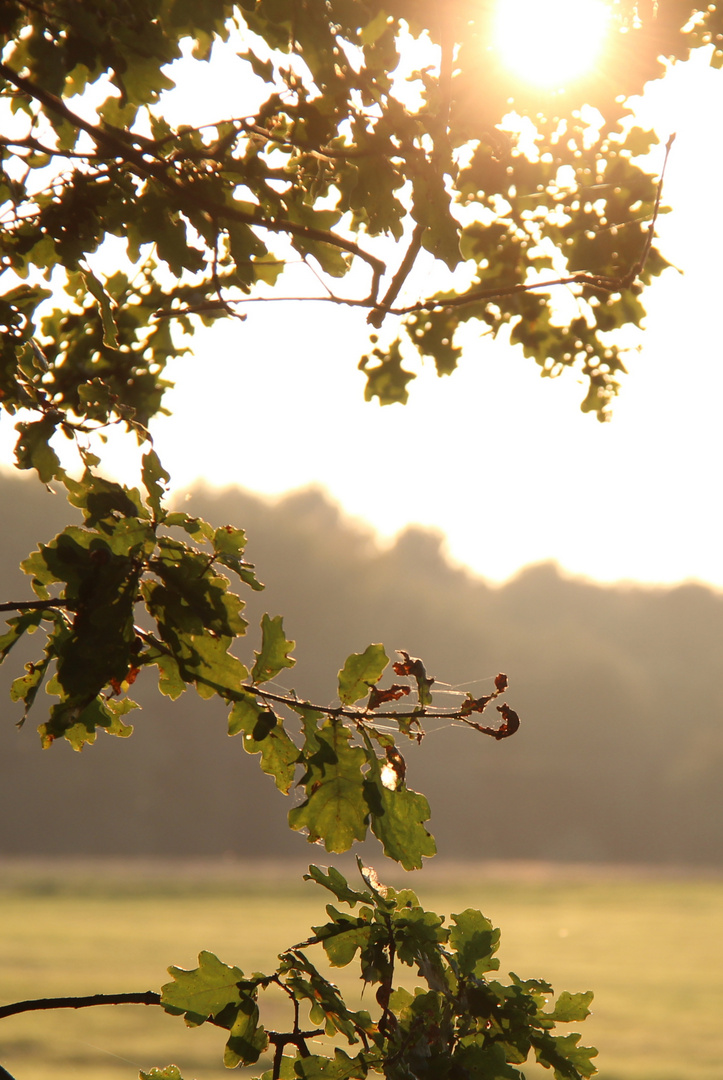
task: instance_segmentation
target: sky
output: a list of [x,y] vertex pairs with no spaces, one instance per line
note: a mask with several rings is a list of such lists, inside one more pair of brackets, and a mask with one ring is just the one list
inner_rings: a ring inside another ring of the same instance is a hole
[[[437,378],[431,362],[410,386],[409,404],[383,407],[363,400],[365,378],[356,365],[368,342],[363,313],[326,304],[250,305],[246,323],[231,320],[198,332],[192,340],[193,355],[175,362],[170,372],[177,385],[166,401],[174,416],[153,423],[154,443],[178,490],[198,482],[218,488],[231,484],[274,497],[311,485],[323,486],[346,513],[367,523],[386,541],[412,522],[442,531],[450,558],[493,582],[503,582],[527,564],[554,559],[566,572],[602,581],[661,583],[697,580],[723,588],[723,512],[719,491],[723,456],[723,371],[719,322],[723,299],[718,259],[723,239],[719,192],[723,161],[723,73],[708,71],[700,59],[673,71],[647,94],[640,117],[657,128],[663,144],[671,131],[678,132],[666,173],[664,199],[674,211],[658,220],[660,250],[685,274],[670,270],[645,293],[648,316],[639,349],[628,354],[628,372],[610,424],[601,424],[578,409],[585,390],[573,372],[554,380],[540,378],[537,366],[503,341],[492,342],[467,326],[459,368],[451,377]],[[127,451],[111,447],[112,467],[121,478],[130,479]],[[12,427],[5,419],[0,435],[0,460],[11,461]],[[222,94],[218,71],[209,93]],[[196,81],[193,94],[202,101],[203,91]]]

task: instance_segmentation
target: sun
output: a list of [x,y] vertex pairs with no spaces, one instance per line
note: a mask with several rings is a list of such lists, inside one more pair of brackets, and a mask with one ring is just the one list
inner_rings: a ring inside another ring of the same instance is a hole
[[610,7],[601,0],[498,0],[495,35],[500,57],[508,68],[527,82],[548,89],[562,88],[591,72],[602,50],[610,19]]

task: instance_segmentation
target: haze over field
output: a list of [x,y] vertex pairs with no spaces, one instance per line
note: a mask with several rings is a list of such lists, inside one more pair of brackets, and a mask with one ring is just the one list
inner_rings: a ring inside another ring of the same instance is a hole
[[[334,698],[337,671],[348,654],[378,640],[424,658],[442,705],[454,702],[453,692],[487,693],[498,670],[511,678],[507,699],[523,721],[515,737],[498,743],[465,727],[438,724],[421,745],[404,748],[410,786],[427,794],[433,811],[432,829],[445,856],[478,859],[501,858],[622,861],[721,865],[723,826],[720,643],[723,638],[723,596],[693,584],[670,589],[610,588],[564,577],[551,563],[530,568],[498,589],[449,564],[439,534],[410,527],[389,550],[379,550],[372,535],[347,519],[317,490],[298,493],[273,504],[236,490],[194,493],[186,507],[210,520],[241,525],[250,537],[248,551],[268,589],[250,598],[247,657],[257,645],[260,613],[284,614],[286,633],[301,643],[284,685],[325,705]],[[41,753],[35,728],[43,720],[44,694],[19,734],[10,721],[18,716],[8,704],[0,734],[0,852],[7,854],[212,855],[313,857],[313,849],[286,829],[286,814],[295,797],[281,797],[238,739],[227,739],[223,711],[187,692],[175,704],[159,696],[150,678],[138,692],[144,709],[130,717],[137,729],[129,740],[101,736],[80,755],[61,743]],[[2,596],[25,597],[29,587],[15,566],[40,537],[47,540],[66,522],[66,504],[33,483],[7,474],[0,483],[0,504],[14,510],[0,519],[0,538],[8,555],[0,580]],[[0,670],[5,686],[21,668],[15,656]],[[38,655],[43,647],[37,634],[29,643]]]

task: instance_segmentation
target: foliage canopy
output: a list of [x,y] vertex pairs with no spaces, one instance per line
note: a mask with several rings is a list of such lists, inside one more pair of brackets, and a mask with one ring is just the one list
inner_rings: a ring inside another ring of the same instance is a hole
[[[178,0],[52,0],[39,4],[10,0],[0,6],[2,111],[0,403],[18,421],[17,465],[63,485],[84,519],[40,546],[24,563],[37,599],[2,605],[14,612],[0,641],[0,660],[27,634],[44,629],[44,653],[13,682],[12,697],[31,709],[42,685],[56,701],[39,730],[44,747],[63,737],[80,750],[98,731],[129,736],[130,688],[142,669],[156,669],[160,692],[175,699],[188,687],[228,705],[228,726],[284,793],[302,788],[288,823],[333,852],[345,852],[371,829],[389,856],[411,870],[435,852],[426,798],[406,786],[405,763],[392,735],[421,740],[426,717],[445,714],[497,740],[515,734],[520,718],[503,700],[494,724],[474,720],[508,688],[502,673],[488,694],[440,711],[423,662],[403,651],[393,667],[398,682],[380,685],[390,659],[379,643],[349,657],[338,674],[338,705],[319,707],[274,682],[295,663],[281,617],[264,615],[254,659],[233,651],[248,628],[226,572],[247,589],[262,588],[244,554],[245,534],[165,507],[168,475],[153,449],[147,425],[163,409],[164,367],[184,349],[179,332],[241,313],[244,302],[278,299],[286,268],[300,262],[321,290],[315,299],[367,309],[373,349],[360,360],[370,399],[406,401],[410,354],[432,356],[439,374],[451,374],[458,359],[457,326],[473,319],[494,335],[503,327],[550,376],[574,365],[589,381],[583,407],[605,417],[623,367],[616,330],[642,320],[641,289],[667,265],[652,241],[662,185],[635,162],[658,138],[633,126],[626,99],[695,47],[710,44],[718,66],[723,17],[716,5],[618,3],[612,6],[603,70],[543,99],[504,70],[492,47],[494,4],[421,0],[245,0],[240,4]],[[463,911],[447,927],[408,890],[387,889],[363,866],[364,889],[356,891],[336,870],[309,875],[357,914],[327,908],[329,921],[282,955],[275,973],[249,975],[203,952],[193,973],[174,969],[159,1001],[193,1026],[208,1020],[229,1032],[225,1064],[254,1064],[271,1043],[275,1048],[270,1077],[469,1077],[514,1080],[530,1052],[560,1080],[577,1080],[595,1071],[575,1035],[554,1035],[555,1025],[584,1019],[591,995],[562,995],[547,1012],[548,983],[512,977],[509,986],[490,980],[498,934],[479,912]],[[221,43],[236,51],[244,71],[237,97],[204,126],[171,123],[163,95],[174,87],[173,61],[184,55],[206,64]],[[114,423],[145,445],[139,489],[104,479],[88,437]],[[378,1017],[351,1011],[306,954],[320,944],[333,967],[346,965],[360,953],[362,979],[377,986]],[[293,1006],[293,1030],[267,1034],[259,1020],[259,990],[279,985]],[[68,474],[52,444],[58,434],[76,442],[83,472]],[[305,1041],[318,1035],[345,1038],[355,1056],[335,1047],[333,1058],[311,1054]],[[416,968],[427,988],[412,994],[393,982],[396,962]],[[572,315],[561,317],[550,297],[560,283],[573,295]],[[432,296],[419,291],[432,266],[443,284]],[[308,1007],[312,1032],[300,1027],[300,1006]],[[147,1075],[177,1076],[173,1066]]]
[[[228,316],[251,297],[266,296],[288,262],[303,260],[320,300],[362,306],[381,338],[361,364],[368,378],[367,394],[385,402],[405,400],[412,371],[402,366],[415,352],[433,357],[439,375],[452,373],[460,351],[453,338],[458,324],[472,319],[494,334],[505,325],[548,375],[575,365],[589,381],[584,406],[604,418],[623,368],[615,329],[642,319],[641,287],[667,265],[651,241],[658,185],[634,160],[658,139],[634,126],[626,100],[664,72],[663,58],[684,59],[693,47],[714,41],[717,65],[723,17],[715,4],[699,10],[683,2],[613,4],[604,54],[596,70],[563,92],[544,94],[510,75],[493,49],[494,3],[348,0],[186,4],[164,0],[86,5],[73,0],[45,4],[4,4],[5,51],[0,69],[4,104],[15,116],[3,138],[1,263],[14,284],[3,296],[0,390],[5,408],[40,408],[44,424],[25,433],[21,460],[31,464],[46,436],[72,416],[94,424],[120,419],[145,423],[162,408],[163,367],[180,350],[174,330]],[[173,61],[186,54],[208,63],[216,42],[231,42],[241,59],[238,101],[218,102],[213,124],[173,126],[164,116],[164,93],[174,86]],[[545,282],[566,279],[575,298],[568,317],[554,316]],[[428,297],[413,272],[421,264],[424,285],[432,260],[445,287]],[[66,283],[62,308],[51,305],[41,279]],[[108,275],[95,255],[110,237],[117,271]],[[47,479],[53,467],[46,453],[42,471]],[[407,303],[397,299],[408,278]]]

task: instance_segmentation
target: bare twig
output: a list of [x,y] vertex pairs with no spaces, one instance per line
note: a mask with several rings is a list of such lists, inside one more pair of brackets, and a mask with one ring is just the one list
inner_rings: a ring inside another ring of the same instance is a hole
[[69,1008],[78,1009],[102,1005],[132,1004],[159,1005],[161,1001],[160,994],[151,991],[134,993],[102,994],[79,996],[32,999],[14,1003],[0,1007],[0,1019],[26,1012],[50,1010]]
[[8,602],[0,603],[0,611],[16,611],[20,612],[36,610],[57,609],[63,609],[74,610],[75,605],[73,602],[64,600],[40,600],[36,601],[30,601]]
[[402,286],[412,269],[420,250],[425,227],[422,223],[416,223],[408,249],[381,303],[368,315],[367,322],[377,328],[381,327],[384,317],[388,313]]
[[[161,995],[154,991],[136,992],[137,993],[102,994],[34,999],[14,1003],[0,1007],[0,1019],[27,1012],[63,1009],[80,1009],[103,1005],[140,1004],[150,1006],[162,1005]],[[302,1057],[309,1057],[309,1051],[304,1040],[325,1034],[323,1029],[300,1031],[296,1025],[294,1032],[283,1032],[267,1031],[269,1042],[275,1046],[275,1061],[281,1058],[284,1046],[293,1045],[297,1047]],[[206,1021],[214,1026],[228,1030],[227,1025],[217,1021],[213,1016],[209,1016]],[[10,1076],[0,1065],[0,1080]]]

